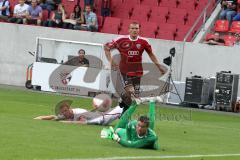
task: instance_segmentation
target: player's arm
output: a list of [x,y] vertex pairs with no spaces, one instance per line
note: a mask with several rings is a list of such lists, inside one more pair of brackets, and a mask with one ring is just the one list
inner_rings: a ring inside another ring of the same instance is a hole
[[34,119],[41,120],[56,120],[57,118],[57,116],[53,115],[48,115],[46,116],[39,116],[34,118]]
[[139,148],[153,144],[156,140],[157,142],[157,138],[156,136],[152,136],[150,137],[144,138],[140,140],[132,141],[127,140],[123,139],[121,139],[117,142],[120,144],[126,147],[137,148]]
[[117,42],[113,41],[113,42],[106,43],[104,46],[104,49],[107,60],[110,62],[111,66],[116,67],[117,67],[117,63],[115,62],[114,61],[111,54],[111,49],[117,48],[116,45],[117,47]]
[[146,41],[144,49],[145,49],[145,50],[148,54],[153,63],[155,64],[161,73],[161,74],[165,74],[167,72],[167,68],[163,65],[160,64],[155,54],[153,53],[152,48],[148,41]]
[[149,107],[149,121],[150,119],[149,128],[151,128],[153,130],[154,129],[155,117],[155,102],[151,101],[150,100]]
[[148,54],[153,63],[154,63],[162,74],[165,74],[167,72],[167,68],[165,66],[160,64],[156,56],[153,52],[148,52]]
[[121,116],[120,120],[116,126],[115,126],[114,130],[116,130],[118,128],[126,128],[127,123],[128,124],[132,114],[133,114],[136,109],[137,105],[137,103],[135,102],[133,102],[127,111],[126,110],[122,116]]

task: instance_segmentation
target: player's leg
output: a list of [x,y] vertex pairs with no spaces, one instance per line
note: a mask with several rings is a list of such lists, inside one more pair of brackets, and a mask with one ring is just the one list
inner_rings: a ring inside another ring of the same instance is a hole
[[118,106],[117,106],[114,108],[109,112],[103,115],[105,116],[102,116],[102,125],[107,125],[114,121],[115,120],[119,118],[122,113],[123,109]]
[[123,107],[123,113],[128,109],[132,102],[131,94],[132,90],[133,92],[134,90],[132,83],[131,78],[125,74],[120,74],[120,80],[122,84],[122,86],[124,89],[121,94],[120,96],[119,105],[122,109]]
[[140,89],[141,77],[139,76],[135,76],[133,77],[132,78],[132,82],[134,89],[134,94],[135,98],[138,98],[140,95]]
[[121,98],[119,104],[119,106],[123,108],[123,113],[127,110],[133,101],[134,100],[136,100],[139,96],[140,85],[141,77],[133,76],[129,76],[125,74],[121,74],[121,80],[123,84],[124,88],[124,92],[121,93]]

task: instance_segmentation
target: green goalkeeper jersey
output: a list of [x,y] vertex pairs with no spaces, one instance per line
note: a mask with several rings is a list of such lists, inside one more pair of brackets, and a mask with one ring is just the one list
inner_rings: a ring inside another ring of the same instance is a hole
[[137,105],[135,103],[131,105],[131,107],[124,113],[115,129],[120,138],[120,139],[119,143],[124,146],[128,147],[137,148],[141,148],[158,149],[158,138],[156,134],[153,130],[155,118],[155,106],[154,102],[150,102],[149,108],[149,112],[150,126],[147,131],[147,134],[143,136],[142,137],[137,134],[136,129],[138,121],[136,120],[128,121],[135,110]]

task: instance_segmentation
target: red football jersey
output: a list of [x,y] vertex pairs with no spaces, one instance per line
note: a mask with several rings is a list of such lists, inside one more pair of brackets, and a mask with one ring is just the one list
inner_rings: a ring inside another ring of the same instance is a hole
[[143,75],[142,60],[142,55],[144,51],[144,50],[149,53],[153,52],[152,51],[151,45],[149,43],[145,38],[139,37],[135,40],[133,40],[129,37],[131,36],[122,36],[118,38],[109,43],[105,44],[111,49],[118,49],[119,53],[120,51],[121,58],[119,66],[120,70],[121,73],[126,74],[129,76],[141,76]]

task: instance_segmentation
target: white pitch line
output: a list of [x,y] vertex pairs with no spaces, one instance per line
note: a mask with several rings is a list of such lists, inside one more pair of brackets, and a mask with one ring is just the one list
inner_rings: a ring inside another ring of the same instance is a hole
[[[236,157],[240,156],[240,153],[236,154],[217,154],[201,155],[177,155],[173,156],[169,155],[157,156],[142,156],[126,157],[110,157],[94,158],[73,158],[57,159],[50,159],[53,160],[118,160],[135,159],[168,159],[185,158],[193,158],[210,157]],[[40,159],[33,159],[36,160],[40,160]],[[44,159],[46,160],[51,160],[49,159]],[[44,160],[42,158],[41,160]]]

